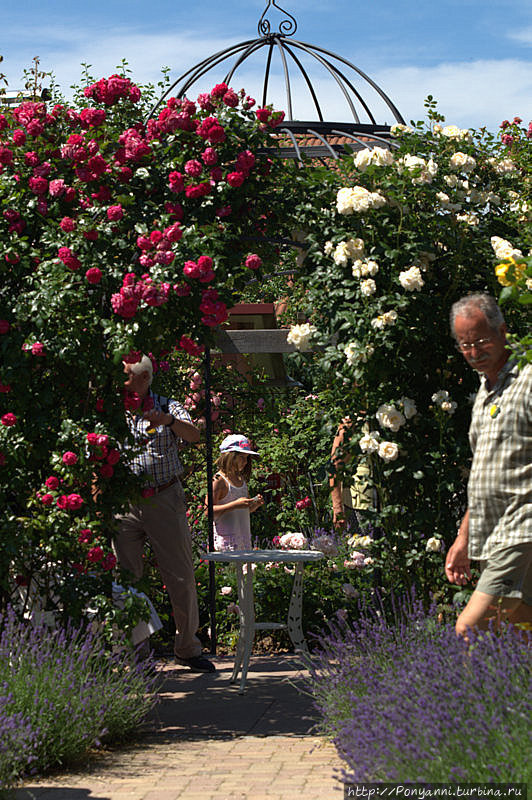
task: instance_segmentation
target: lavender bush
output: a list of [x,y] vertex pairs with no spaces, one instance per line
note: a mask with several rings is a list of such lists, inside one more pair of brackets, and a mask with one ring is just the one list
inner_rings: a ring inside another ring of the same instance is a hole
[[469,644],[456,637],[452,623],[440,622],[414,601],[404,606],[391,623],[380,610],[365,611],[351,627],[335,628],[322,638],[311,672],[310,685],[322,718],[321,730],[331,736],[346,767],[342,775],[345,782],[370,781],[503,781],[526,782],[532,778],[531,760],[532,676],[530,661],[530,635],[509,628],[498,636],[488,632],[471,635]]
[[18,620],[11,609],[0,620],[0,792],[26,773],[39,773],[57,765],[75,761],[91,747],[127,736],[144,717],[154,703],[153,687],[154,677],[153,662],[139,660],[127,645],[108,652],[101,636],[87,628],[52,630],[44,626],[34,628]]

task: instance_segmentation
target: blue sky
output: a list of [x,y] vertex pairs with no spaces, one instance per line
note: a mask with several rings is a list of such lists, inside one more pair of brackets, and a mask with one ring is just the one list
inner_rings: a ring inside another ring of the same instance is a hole
[[[277,0],[298,21],[296,39],[331,50],[355,64],[381,86],[408,120],[422,118],[424,96],[433,94],[448,122],[465,127],[497,127],[500,120],[518,115],[528,121],[532,116],[532,0],[367,0],[337,0],[327,3],[316,0]],[[7,75],[11,91],[22,87],[22,70],[38,54],[43,70],[53,70],[64,92],[81,77],[81,62],[92,64],[91,73],[97,78],[111,74],[123,58],[128,61],[137,82],[158,81],[162,66],[170,67],[174,79],[202,59],[233,44],[257,37],[257,23],[268,2],[264,0],[208,0],[185,3],[165,0],[85,0],[79,4],[70,0],[1,0],[0,54],[5,57],[0,69]],[[350,118],[344,101],[318,64],[310,72],[328,119],[338,121]],[[260,97],[266,54],[265,48],[238,71],[232,86]],[[294,84],[294,116],[299,119],[316,119],[302,82],[292,73]],[[280,65],[274,62],[269,100],[279,107],[286,107]],[[390,114],[370,93],[365,95],[379,122],[393,122]],[[224,77],[220,66],[190,96],[209,88]],[[275,31],[284,15],[272,6],[267,14]]]

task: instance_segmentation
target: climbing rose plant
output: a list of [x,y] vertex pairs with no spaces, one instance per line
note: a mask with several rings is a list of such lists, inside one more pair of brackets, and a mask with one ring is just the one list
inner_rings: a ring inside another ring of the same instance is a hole
[[78,90],[76,107],[30,100],[0,112],[0,290],[0,500],[2,511],[0,554],[0,587],[4,603],[15,595],[25,597],[28,586],[51,606],[77,616],[95,595],[105,607],[115,558],[110,547],[114,516],[140,488],[127,466],[125,409],[138,408],[138,398],[122,394],[122,361],[136,362],[143,351],[151,351],[156,367],[168,352],[186,352],[199,360],[214,327],[225,321],[243,286],[270,264],[276,252],[265,242],[268,232],[283,233],[283,201],[276,194],[278,166],[259,149],[276,146],[271,134],[283,115],[270,109],[254,110],[255,100],[221,83],[195,101],[171,97],[149,117],[141,89],[123,75],[111,75]]

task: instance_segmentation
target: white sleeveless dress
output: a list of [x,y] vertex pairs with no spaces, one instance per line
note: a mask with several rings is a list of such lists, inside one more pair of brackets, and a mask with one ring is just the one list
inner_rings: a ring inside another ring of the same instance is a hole
[[[216,551],[251,550],[250,513],[248,508],[236,508],[227,511],[218,516],[214,522],[214,547]],[[227,495],[216,505],[223,505],[239,498],[249,496],[246,481],[239,487],[235,486],[224,476],[218,473],[224,480],[228,488]]]

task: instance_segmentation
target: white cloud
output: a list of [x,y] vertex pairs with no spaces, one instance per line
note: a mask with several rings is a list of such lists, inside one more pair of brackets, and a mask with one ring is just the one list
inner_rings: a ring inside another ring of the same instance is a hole
[[520,42],[522,44],[528,45],[532,46],[532,27],[524,28],[518,31],[513,31],[508,34],[508,38],[514,41]]

